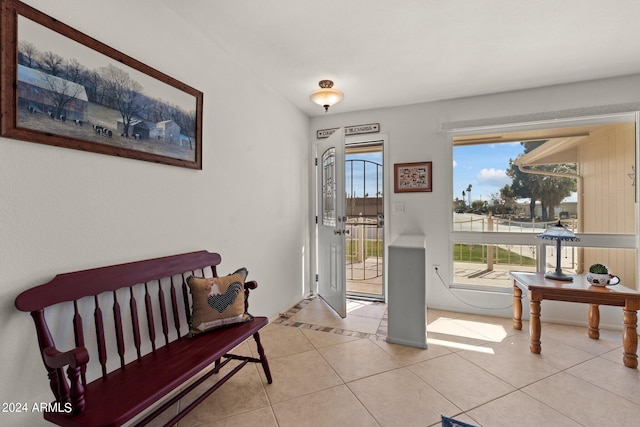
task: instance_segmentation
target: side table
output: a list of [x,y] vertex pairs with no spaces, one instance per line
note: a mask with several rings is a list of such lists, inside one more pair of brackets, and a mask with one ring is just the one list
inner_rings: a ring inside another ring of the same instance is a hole
[[531,340],[530,349],[532,353],[539,354],[541,350],[541,300],[550,300],[583,303],[589,304],[588,324],[588,336],[593,339],[599,339],[599,305],[619,306],[623,308],[623,346],[624,350],[623,359],[624,365],[630,368],[637,368],[638,364],[637,348],[638,344],[637,325],[637,310],[640,310],[640,293],[623,285],[615,285],[608,287],[592,286],[586,279],[586,275],[571,275],[575,279],[571,282],[551,280],[544,277],[544,273],[510,272],[511,276],[514,280],[513,327],[518,330],[522,330],[522,293],[527,292],[530,302],[530,330]]

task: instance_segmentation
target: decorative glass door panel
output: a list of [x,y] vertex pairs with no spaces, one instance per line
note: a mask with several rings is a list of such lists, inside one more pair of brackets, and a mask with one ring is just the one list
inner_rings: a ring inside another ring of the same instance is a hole
[[335,148],[333,147],[325,151],[322,155],[322,175],[321,179],[322,193],[322,221],[323,225],[336,227],[336,191],[335,168],[336,163],[335,154]]

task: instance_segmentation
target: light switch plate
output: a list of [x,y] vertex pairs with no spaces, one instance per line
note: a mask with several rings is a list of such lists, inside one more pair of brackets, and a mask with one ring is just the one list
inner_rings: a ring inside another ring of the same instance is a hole
[[392,204],[392,211],[395,213],[404,213],[404,203],[400,202],[396,202]]

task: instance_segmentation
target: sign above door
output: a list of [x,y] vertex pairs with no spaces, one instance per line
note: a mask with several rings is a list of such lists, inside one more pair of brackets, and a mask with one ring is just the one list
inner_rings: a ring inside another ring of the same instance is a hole
[[[345,132],[345,136],[353,135],[357,134],[376,133],[380,131],[380,127],[379,123],[374,123],[370,124],[367,124],[351,126],[344,127]],[[333,128],[329,129],[317,130],[317,139],[327,138],[333,134],[338,128]]]

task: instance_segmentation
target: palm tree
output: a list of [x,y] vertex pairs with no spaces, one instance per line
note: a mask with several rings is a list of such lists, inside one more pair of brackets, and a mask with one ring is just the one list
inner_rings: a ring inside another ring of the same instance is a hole
[[469,198],[469,206],[471,206],[471,194],[472,186],[473,185],[469,184],[466,190],[467,193]]

